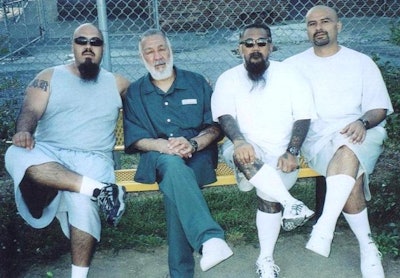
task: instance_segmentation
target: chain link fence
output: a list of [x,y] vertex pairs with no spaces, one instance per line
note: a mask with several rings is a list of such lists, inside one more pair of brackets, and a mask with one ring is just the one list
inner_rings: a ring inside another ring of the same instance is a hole
[[264,22],[271,26],[273,39],[276,50],[272,55],[272,59],[281,60],[310,46],[306,36],[304,17],[307,10],[316,4],[325,4],[336,9],[344,24],[344,29],[340,37],[341,43],[370,55],[376,54],[383,59],[400,65],[400,48],[390,43],[390,28],[400,25],[400,0],[328,0],[324,1],[308,0],[274,0],[270,1],[256,0],[30,0],[0,0],[2,7],[0,14],[0,77],[14,76],[24,74],[31,78],[40,70],[47,67],[69,62],[72,58],[70,39],[74,29],[81,23],[92,22],[99,25],[106,37],[106,54],[102,65],[111,70],[122,74],[133,81],[145,72],[138,55],[137,48],[139,34],[150,28],[162,28],[169,36],[173,45],[177,66],[204,74],[213,82],[225,70],[241,62],[237,50],[238,30],[246,24],[257,21]]

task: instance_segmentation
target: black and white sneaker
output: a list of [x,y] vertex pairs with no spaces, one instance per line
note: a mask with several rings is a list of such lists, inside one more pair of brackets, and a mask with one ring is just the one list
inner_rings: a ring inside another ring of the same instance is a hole
[[299,201],[296,202],[292,204],[288,204],[284,205],[283,215],[281,220],[281,224],[282,228],[286,231],[290,231],[296,228],[305,224],[310,218],[314,216],[314,211],[310,210],[305,204]]
[[102,210],[106,217],[106,222],[113,226],[117,226],[125,210],[125,204],[126,192],[125,187],[110,183],[104,183],[107,185],[100,189],[95,189],[93,195],[92,200],[97,202],[98,206]]

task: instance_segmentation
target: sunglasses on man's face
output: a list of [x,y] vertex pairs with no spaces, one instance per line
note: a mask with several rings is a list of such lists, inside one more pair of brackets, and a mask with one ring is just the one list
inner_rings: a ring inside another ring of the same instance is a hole
[[83,37],[78,37],[74,39],[74,42],[79,45],[87,45],[88,43],[92,46],[96,46],[97,47],[102,46],[104,42],[100,38],[96,37],[89,38]]
[[260,38],[255,40],[250,38],[243,41],[240,41],[239,44],[243,44],[246,48],[252,48],[257,44],[258,47],[263,47],[267,45],[267,44],[272,42],[272,39],[270,38]]

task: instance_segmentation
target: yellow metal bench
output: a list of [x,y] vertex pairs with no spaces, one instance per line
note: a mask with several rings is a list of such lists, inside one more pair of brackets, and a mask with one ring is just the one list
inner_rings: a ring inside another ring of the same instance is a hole
[[[157,183],[149,184],[145,184],[134,181],[134,176],[136,172],[135,168],[129,169],[115,169],[116,184],[125,186],[127,192],[134,192],[157,191],[159,188]],[[302,158],[300,160],[300,168],[298,178],[316,178],[316,213],[318,217],[322,210],[325,193],[325,178],[308,166]],[[236,185],[236,182],[233,171],[225,162],[219,162],[216,171],[217,181],[211,184],[205,185],[203,188],[219,186]],[[124,151],[123,123],[122,118],[122,113],[121,111],[117,124],[115,132],[116,132],[116,144],[114,150],[116,153]]]

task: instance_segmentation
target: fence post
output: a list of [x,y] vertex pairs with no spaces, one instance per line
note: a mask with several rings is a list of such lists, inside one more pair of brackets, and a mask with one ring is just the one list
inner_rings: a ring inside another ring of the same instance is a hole
[[103,34],[103,40],[104,38],[105,46],[103,52],[103,56],[102,65],[106,70],[111,71],[112,71],[111,57],[110,52],[110,47],[108,30],[107,17],[106,7],[105,0],[96,0],[97,8],[98,20],[99,24],[99,28]]
[[155,28],[158,29],[160,29],[159,21],[158,4],[158,0],[153,0],[153,19],[155,24]]

